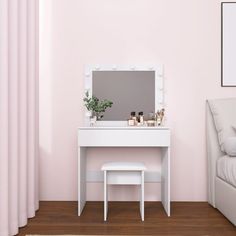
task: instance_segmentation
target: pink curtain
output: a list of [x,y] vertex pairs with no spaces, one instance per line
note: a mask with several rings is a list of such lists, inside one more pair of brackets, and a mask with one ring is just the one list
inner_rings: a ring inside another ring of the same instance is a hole
[[18,233],[18,228],[27,224],[27,219],[35,216],[35,212],[38,208],[38,109],[38,0],[0,0],[0,236],[14,235]]

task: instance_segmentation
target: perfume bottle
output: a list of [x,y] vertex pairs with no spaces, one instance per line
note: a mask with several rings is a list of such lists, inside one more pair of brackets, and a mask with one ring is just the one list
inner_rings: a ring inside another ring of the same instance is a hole
[[138,116],[139,114],[138,121],[140,125],[144,125],[144,119],[143,112],[139,112],[138,114]]
[[128,124],[130,126],[135,126],[137,122],[136,113],[135,112],[131,112],[130,119],[129,117]]

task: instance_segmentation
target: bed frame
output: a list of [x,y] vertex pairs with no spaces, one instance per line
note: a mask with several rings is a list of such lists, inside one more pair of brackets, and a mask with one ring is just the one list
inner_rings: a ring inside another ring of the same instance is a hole
[[219,143],[216,130],[212,114],[208,103],[207,101],[206,108],[206,128],[207,146],[208,168],[208,201],[212,206],[216,208],[227,218],[236,226],[236,188],[216,176],[216,160],[226,154],[221,151]]

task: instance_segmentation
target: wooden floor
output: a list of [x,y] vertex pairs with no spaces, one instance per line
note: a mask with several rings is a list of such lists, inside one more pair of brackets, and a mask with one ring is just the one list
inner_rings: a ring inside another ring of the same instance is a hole
[[172,203],[171,208],[171,217],[167,217],[160,202],[149,202],[145,203],[145,221],[141,223],[139,212],[139,207],[138,203],[132,202],[115,202],[109,203],[108,223],[103,221],[103,202],[88,202],[81,217],[77,216],[77,202],[41,202],[39,210],[35,218],[29,220],[29,225],[21,229],[18,235],[22,236],[28,234],[62,234],[106,235],[161,235],[178,236],[182,235],[191,236],[208,236],[212,235],[217,236],[236,236],[236,228],[220,213],[206,203]]

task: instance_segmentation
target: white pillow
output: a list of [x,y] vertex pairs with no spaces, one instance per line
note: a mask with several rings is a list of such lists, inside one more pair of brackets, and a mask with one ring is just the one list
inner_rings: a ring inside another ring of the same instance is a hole
[[236,113],[236,98],[227,98],[229,99],[224,99],[208,100],[209,105],[214,119],[214,121],[218,135],[218,138],[221,149],[224,153],[224,143],[227,138],[235,136],[235,132],[232,126],[233,124],[235,127]]
[[236,137],[230,137],[226,138],[226,139],[224,143],[224,149],[228,156],[232,157],[236,157]]

